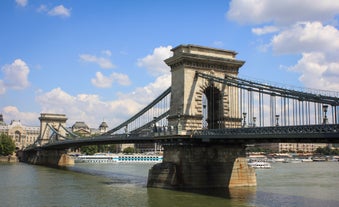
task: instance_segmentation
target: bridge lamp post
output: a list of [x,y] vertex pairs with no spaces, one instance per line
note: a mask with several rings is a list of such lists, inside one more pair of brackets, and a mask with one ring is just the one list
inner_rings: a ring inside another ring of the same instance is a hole
[[279,119],[280,115],[276,114],[278,115],[275,115],[276,121],[276,126],[279,126]]
[[207,128],[207,123],[206,125],[207,120],[206,116],[207,118],[206,107],[207,107],[206,104],[203,104],[203,127],[204,129]]
[[256,117],[253,117],[253,122],[252,126],[255,127],[256,127]]
[[154,117],[153,120],[154,124],[153,128],[154,126],[153,131],[153,132],[157,132],[156,119],[158,117]]
[[327,124],[328,122],[327,114],[328,106],[329,105],[324,105],[322,106],[324,115],[323,122],[323,124]]
[[245,111],[243,114],[243,127],[245,127],[247,123],[246,122],[246,117],[247,113]]
[[179,111],[177,115],[178,119],[178,124],[177,129],[177,133],[180,134],[182,130],[181,119],[180,121],[181,115],[181,114]]

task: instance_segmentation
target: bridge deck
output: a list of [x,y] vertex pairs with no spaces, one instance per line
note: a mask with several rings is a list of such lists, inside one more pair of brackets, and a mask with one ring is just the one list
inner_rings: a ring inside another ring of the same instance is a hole
[[[117,134],[109,135],[109,134],[88,138],[76,138],[78,139],[60,141],[55,143],[50,143],[40,147],[42,149],[65,149],[73,147],[78,147],[88,145],[115,144],[128,143],[156,143],[166,144],[189,143],[197,143],[216,142],[222,144],[242,144],[265,143],[339,143],[339,124],[329,124],[327,125],[316,125],[294,126],[257,127],[245,128],[237,128],[217,129],[190,131],[182,135],[164,132],[162,133],[150,133],[145,135],[141,134]],[[31,150],[35,150],[35,148],[31,148]]]

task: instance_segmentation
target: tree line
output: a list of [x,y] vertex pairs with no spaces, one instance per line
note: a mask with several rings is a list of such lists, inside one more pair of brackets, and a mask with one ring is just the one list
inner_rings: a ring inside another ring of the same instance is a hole
[[1,133],[0,136],[0,155],[3,156],[7,156],[13,154],[13,151],[14,153],[16,147],[14,141],[7,135],[3,133]]

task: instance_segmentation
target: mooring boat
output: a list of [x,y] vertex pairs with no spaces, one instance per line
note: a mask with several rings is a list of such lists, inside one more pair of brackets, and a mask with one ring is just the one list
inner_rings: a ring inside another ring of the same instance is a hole
[[255,162],[249,162],[248,165],[256,169],[269,169],[271,168],[271,164],[267,162],[259,161]]
[[154,155],[134,154],[127,154],[129,155],[124,154],[120,154],[102,153],[97,153],[93,155],[80,155],[75,158],[75,162],[78,163],[106,163],[127,162],[162,162],[164,156],[160,155]]

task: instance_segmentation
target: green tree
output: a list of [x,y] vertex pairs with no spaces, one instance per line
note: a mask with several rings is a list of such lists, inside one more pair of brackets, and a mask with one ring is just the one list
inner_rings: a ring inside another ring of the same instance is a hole
[[337,155],[339,154],[339,150],[337,149],[332,149],[328,147],[322,147],[324,148],[318,147],[315,152],[319,154],[326,155]]
[[124,149],[123,152],[123,153],[127,154],[131,154],[135,152],[135,149],[132,147],[128,147]]
[[80,151],[81,151],[82,154],[91,155],[92,155],[98,152],[98,146],[96,145],[88,145],[90,146],[85,146],[81,147]]
[[0,155],[2,155],[6,156],[11,154],[15,151],[15,147],[16,147],[14,142],[13,141],[9,136],[2,133],[1,132],[0,139]]

